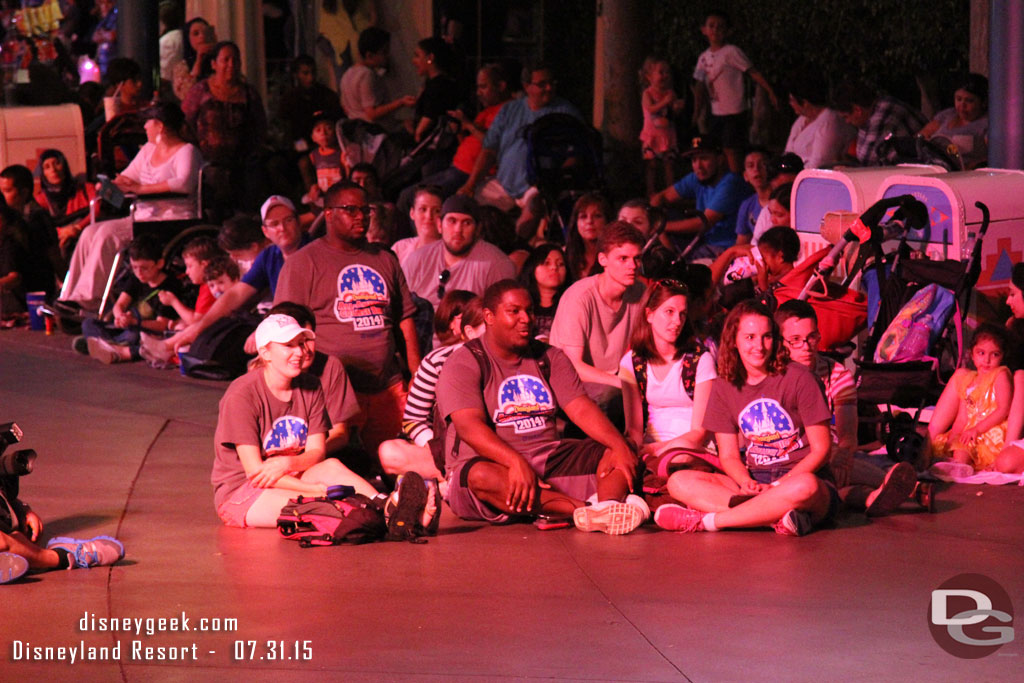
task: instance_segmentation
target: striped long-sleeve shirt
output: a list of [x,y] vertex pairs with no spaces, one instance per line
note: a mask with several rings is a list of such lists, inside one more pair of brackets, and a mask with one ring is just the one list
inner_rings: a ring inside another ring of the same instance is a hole
[[436,387],[440,372],[448,357],[463,344],[459,343],[434,349],[423,358],[410,386],[403,418],[403,431],[415,444],[425,447],[433,436],[432,424],[434,407],[436,402]]

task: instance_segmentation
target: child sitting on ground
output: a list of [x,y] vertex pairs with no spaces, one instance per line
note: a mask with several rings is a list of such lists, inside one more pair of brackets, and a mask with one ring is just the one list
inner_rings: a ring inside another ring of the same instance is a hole
[[314,119],[311,136],[317,147],[308,154],[308,165],[302,164],[304,178],[308,187],[308,192],[303,198],[303,204],[322,206],[321,196],[331,185],[348,176],[347,160],[335,134],[335,121],[327,116],[320,115]]
[[167,290],[159,292],[158,296],[162,304],[173,307],[180,319],[171,327],[175,329],[182,329],[202,317],[212,305],[215,299],[209,287],[205,286],[205,271],[211,260],[219,256],[227,257],[226,253],[219,247],[214,239],[209,237],[197,237],[186,244],[182,252],[186,275],[191,283],[199,288],[194,307],[187,306],[174,292]]
[[141,335],[143,331],[161,333],[167,331],[178,315],[173,307],[162,304],[158,296],[161,291],[172,291],[179,300],[182,295],[179,283],[164,272],[164,260],[159,246],[151,237],[144,236],[134,239],[129,246],[129,258],[132,274],[128,283],[113,305],[113,325],[98,318],[87,318],[82,325],[83,335],[74,339],[72,346],[75,350],[107,364],[140,360]]
[[214,299],[218,298],[231,288],[240,278],[240,269],[238,264],[231,258],[225,254],[215,257],[206,264],[203,276],[206,288],[210,291],[210,296]]
[[949,459],[956,463],[968,465],[976,471],[989,470],[1003,446],[1013,389],[1010,371],[1002,362],[1007,350],[1008,338],[1003,328],[989,324],[982,324],[976,331],[969,349],[968,368],[957,369],[941,394],[929,425],[929,435],[933,459]]

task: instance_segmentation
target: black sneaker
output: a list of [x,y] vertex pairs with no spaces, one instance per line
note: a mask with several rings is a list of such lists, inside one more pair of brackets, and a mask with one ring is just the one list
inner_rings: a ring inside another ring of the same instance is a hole
[[79,335],[73,338],[71,345],[71,348],[78,353],[84,355],[89,355],[88,343],[84,336]]
[[387,540],[426,542],[418,538],[426,533],[421,521],[423,512],[427,502],[427,487],[421,475],[415,472],[407,472],[401,476],[395,491],[388,499],[384,511],[388,529]]

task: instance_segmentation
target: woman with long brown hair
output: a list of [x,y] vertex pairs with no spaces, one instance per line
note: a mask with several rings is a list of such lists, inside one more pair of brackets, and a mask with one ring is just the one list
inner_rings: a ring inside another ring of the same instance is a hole
[[[726,318],[718,358],[718,378],[714,381],[702,427],[715,433],[723,474],[683,470],[672,475],[668,483],[669,493],[685,505],[662,505],[654,516],[660,527],[675,531],[716,531],[723,528],[771,526],[782,535],[803,535],[835,513],[840,498],[830,482],[826,465],[831,447],[829,424],[832,417],[818,382],[810,372],[798,363],[790,363],[778,328],[767,307],[749,299],[737,305]],[[739,437],[742,433],[747,443],[745,464],[740,456]]]
[[622,384],[627,436],[641,447],[641,454],[649,471],[667,478],[670,465],[703,467],[703,460],[694,453],[705,450],[709,436],[702,423],[713,380],[717,375],[714,356],[697,340],[688,318],[688,289],[683,283],[668,279],[657,281],[649,291],[644,302],[643,315],[637,318],[631,334],[630,348],[620,361],[619,374]]

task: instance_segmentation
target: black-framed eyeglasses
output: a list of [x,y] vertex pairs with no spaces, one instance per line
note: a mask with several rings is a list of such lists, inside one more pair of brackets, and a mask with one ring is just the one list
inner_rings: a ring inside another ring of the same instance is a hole
[[371,211],[371,207],[368,205],[343,205],[339,206],[331,206],[325,207],[325,211],[341,211],[351,217],[361,214],[364,218],[370,215]]
[[783,341],[788,347],[795,350],[804,348],[805,347],[816,347],[821,338],[819,333],[815,332],[815,333],[810,334],[805,338],[796,337],[784,338]]
[[557,86],[558,81],[555,79],[545,79],[535,82],[531,82],[528,84],[540,88],[545,88],[549,86],[553,87]]
[[442,299],[445,294],[447,282],[450,280],[451,274],[450,270],[446,268],[440,274],[438,280],[439,283],[437,291],[438,299]]

